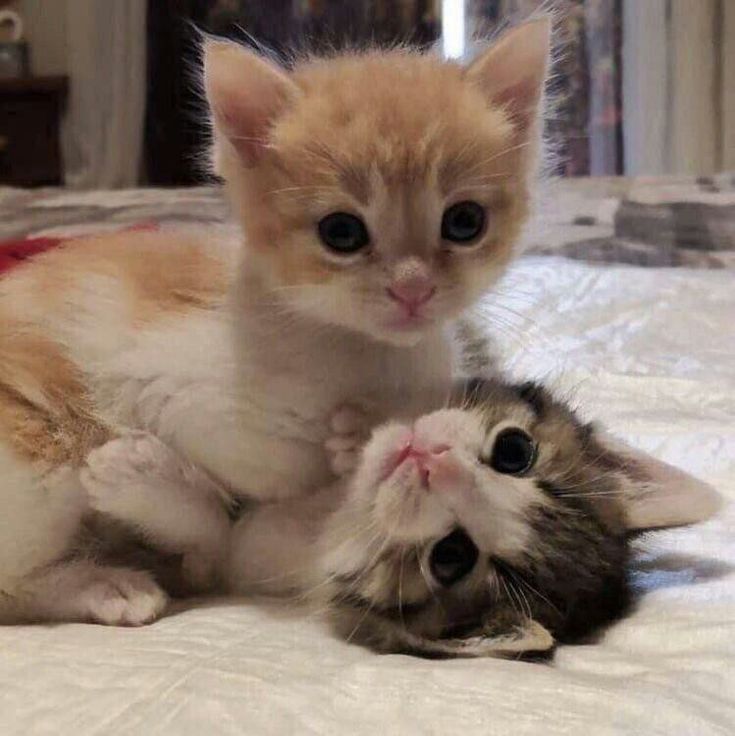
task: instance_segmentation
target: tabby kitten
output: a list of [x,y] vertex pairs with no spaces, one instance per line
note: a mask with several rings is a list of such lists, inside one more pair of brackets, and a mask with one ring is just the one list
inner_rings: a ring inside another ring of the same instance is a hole
[[[223,177],[240,227],[231,237],[218,230],[121,234],[72,242],[39,256],[0,281],[0,552],[0,620],[89,620],[105,623],[140,623],[154,619],[165,606],[165,595],[148,574],[81,556],[76,549],[80,526],[92,510],[124,519],[146,518],[150,537],[177,535],[192,589],[204,586],[221,561],[230,524],[226,508],[236,498],[294,498],[326,483],[332,474],[322,448],[332,410],[347,399],[366,404],[378,419],[399,413],[418,414],[442,404],[450,378],[450,351],[445,328],[503,274],[527,213],[538,145],[539,110],[548,63],[549,23],[542,19],[516,28],[467,68],[408,50],[374,51],[304,61],[288,72],[238,45],[211,40],[204,48],[204,85],[213,116],[215,170]],[[88,498],[79,473],[92,450],[139,430],[160,441],[149,445],[151,467],[165,466],[171,450],[210,481],[192,486],[202,495],[182,504],[175,477],[164,485],[137,479],[133,494],[112,493],[140,458],[117,455],[109,493],[100,487]],[[178,503],[175,528],[163,512]]]
[[[568,407],[534,384],[514,386],[494,381],[473,380],[460,386],[448,408],[422,417],[413,424],[390,423],[376,430],[339,507],[327,520],[319,536],[318,575],[309,583],[314,594],[326,602],[337,630],[348,638],[385,652],[405,652],[429,656],[513,656],[550,651],[556,642],[576,641],[620,615],[628,602],[626,571],[631,535],[642,530],[693,523],[709,518],[719,508],[720,497],[712,488],[605,435],[599,427],[581,422]],[[240,570],[246,569],[247,561],[239,557]]]

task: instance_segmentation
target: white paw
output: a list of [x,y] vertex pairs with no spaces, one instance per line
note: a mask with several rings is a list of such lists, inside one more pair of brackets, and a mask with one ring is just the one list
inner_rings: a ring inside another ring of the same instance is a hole
[[339,408],[332,416],[330,420],[330,437],[326,440],[325,445],[332,471],[339,477],[349,474],[355,469],[358,463],[361,450],[367,440],[369,432],[369,420],[367,415],[361,408],[351,405],[346,405]]
[[142,571],[123,569],[106,568],[100,571],[99,579],[90,582],[80,595],[80,602],[84,616],[93,622],[107,625],[130,626],[137,626],[152,622],[162,614],[168,604],[168,598],[164,592],[155,582],[149,574]]

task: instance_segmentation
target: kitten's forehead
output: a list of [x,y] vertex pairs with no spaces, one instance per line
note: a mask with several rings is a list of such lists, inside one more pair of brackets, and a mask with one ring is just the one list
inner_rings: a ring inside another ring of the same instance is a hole
[[366,197],[376,174],[388,185],[423,186],[432,179],[439,190],[447,190],[459,184],[469,171],[485,173],[481,164],[486,158],[489,168],[507,168],[507,161],[491,161],[492,157],[508,147],[513,129],[502,110],[489,108],[481,92],[464,79],[461,68],[431,56],[396,51],[367,53],[310,62],[296,68],[292,76],[303,93],[292,109],[276,124],[272,138],[274,146],[288,162],[290,172],[302,170],[312,179],[321,175],[325,182],[348,187],[359,200]]

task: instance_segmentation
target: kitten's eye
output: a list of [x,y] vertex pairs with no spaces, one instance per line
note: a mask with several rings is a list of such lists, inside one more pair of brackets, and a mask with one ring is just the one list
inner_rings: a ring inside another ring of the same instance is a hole
[[523,431],[519,429],[509,428],[500,432],[496,438],[490,459],[488,463],[492,469],[502,474],[521,475],[532,468],[536,459],[536,447],[532,439]]
[[481,205],[473,201],[463,201],[451,206],[445,211],[442,219],[441,232],[442,238],[456,243],[467,243],[474,240],[482,233],[485,223],[485,211]]
[[363,221],[358,217],[347,213],[337,212],[328,215],[319,221],[318,226],[319,235],[323,243],[332,251],[343,254],[352,254],[369,244],[369,234]]
[[478,549],[466,533],[462,529],[457,529],[436,543],[431,551],[429,564],[432,575],[441,585],[448,587],[462,579],[473,570],[478,558]]

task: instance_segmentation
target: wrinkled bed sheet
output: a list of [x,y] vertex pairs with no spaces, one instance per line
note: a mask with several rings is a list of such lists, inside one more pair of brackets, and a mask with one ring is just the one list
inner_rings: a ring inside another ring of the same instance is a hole
[[735,734],[735,480],[735,273],[725,268],[646,268],[533,254],[516,265],[498,296],[485,303],[481,311],[512,374],[543,379],[571,398],[585,416],[600,418],[623,438],[715,484],[730,502],[718,518],[697,527],[649,535],[639,543],[632,574],[640,599],[632,615],[608,629],[598,643],[560,648],[551,665],[494,660],[427,661],[401,656],[380,656],[334,639],[315,617],[303,618],[296,609],[248,601],[210,601],[179,610],[154,625],[136,630],[87,625],[0,627],[0,734],[172,734],[485,734],[663,734]]

